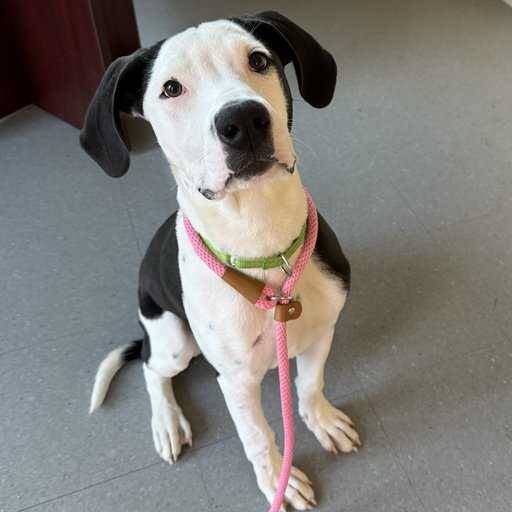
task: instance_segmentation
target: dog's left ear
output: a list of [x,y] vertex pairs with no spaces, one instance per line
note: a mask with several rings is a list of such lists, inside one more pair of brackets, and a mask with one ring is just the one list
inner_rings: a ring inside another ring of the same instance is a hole
[[147,49],[140,49],[130,55],[119,58],[112,62],[106,71],[87,111],[83,127],[80,134],[80,143],[82,147],[98,164],[109,175],[113,177],[120,177],[127,172],[130,164],[129,143],[126,135],[123,131],[120,116],[121,112],[137,116],[143,116],[142,105],[149,69],[159,49],[159,44]]
[[253,16],[243,16],[231,20],[240,25],[278,55],[283,65],[293,62],[297,77],[299,88],[302,96],[308,103],[317,108],[326,107],[332,99],[336,83],[337,73],[336,63],[331,54],[327,51],[308,33],[286,17],[274,11],[266,11]]

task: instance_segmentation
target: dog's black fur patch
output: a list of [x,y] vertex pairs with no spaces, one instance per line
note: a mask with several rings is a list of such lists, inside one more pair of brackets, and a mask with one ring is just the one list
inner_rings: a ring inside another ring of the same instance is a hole
[[126,362],[138,359],[141,357],[141,352],[143,345],[143,340],[139,339],[132,342],[130,344],[123,352],[121,357],[123,362]]
[[144,363],[148,363],[149,360],[151,356],[151,348],[150,339],[144,326],[140,321],[139,323],[141,327],[144,332],[144,336],[142,340],[142,344],[141,348],[140,357]]
[[337,65],[331,54],[326,50],[307,32],[288,18],[275,11],[267,11],[254,15],[248,15],[229,19],[236,23],[264,44],[266,48],[278,56],[283,67],[292,62],[296,72],[299,89],[304,100],[316,108],[323,108],[329,104],[333,96],[337,78]]
[[113,177],[120,177],[126,173],[130,165],[129,144],[121,122],[120,113],[124,112],[131,115],[136,114],[143,115],[143,109],[142,104],[150,73],[163,41],[147,49],[140,49],[130,55],[118,58],[109,65],[88,108],[80,135],[80,143],[82,147],[98,164],[109,175]]
[[[153,299],[149,294],[142,289],[139,289],[138,297],[139,301],[139,308],[141,313],[145,318],[152,319],[158,318],[162,315],[164,311]],[[151,355],[151,345],[149,336],[142,322],[138,322],[144,332],[144,336],[142,340],[139,355],[144,362],[147,363]]]
[[276,53],[271,51],[274,63],[282,88],[285,97],[287,110],[287,120],[288,130],[291,131],[293,123],[293,99],[291,93],[290,87],[286,76],[284,70],[284,68],[279,58]]
[[143,108],[143,102],[153,65],[162,45],[165,40],[161,40],[149,48],[141,51],[139,56],[135,58],[126,68],[118,84],[119,93],[117,98],[117,107],[123,112],[130,114],[134,112],[140,115],[144,115]]
[[314,253],[331,272],[342,280],[346,290],[349,290],[351,285],[351,268],[348,260],[344,254],[339,243],[336,235],[323,216],[318,212],[318,234]]
[[139,300],[139,307],[141,312],[144,317],[150,319],[154,319],[159,317],[163,314],[163,309],[155,302],[149,294],[144,292],[143,290],[139,290],[138,298]]
[[151,301],[151,307],[147,313],[156,313],[158,307],[162,310],[169,311],[185,321],[187,320],[182,299],[182,288],[178,262],[178,246],[176,236],[176,224],[177,212],[174,212],[157,231],[150,243],[141,265],[139,275],[139,298],[143,297],[147,305]]

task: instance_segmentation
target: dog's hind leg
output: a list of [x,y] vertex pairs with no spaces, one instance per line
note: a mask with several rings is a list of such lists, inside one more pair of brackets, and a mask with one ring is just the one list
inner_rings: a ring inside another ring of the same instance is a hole
[[357,447],[361,445],[358,435],[350,418],[341,411],[332,406],[323,393],[324,383],[324,373],[325,365],[330,349],[334,332],[334,327],[325,330],[313,344],[304,352],[297,356],[297,374],[296,383],[299,401],[299,414],[316,437],[324,449],[337,454],[339,449],[343,452],[357,451]]
[[199,354],[199,349],[187,325],[178,317],[167,311],[163,311],[158,315],[152,314],[150,319],[139,310],[139,317],[146,334],[142,353],[144,374],[148,393],[150,398],[152,413],[151,425],[155,448],[158,454],[167,462],[172,463],[176,461],[184,444],[192,445],[192,435],[190,426],[175,398],[172,385],[172,378],[186,368],[193,357]]

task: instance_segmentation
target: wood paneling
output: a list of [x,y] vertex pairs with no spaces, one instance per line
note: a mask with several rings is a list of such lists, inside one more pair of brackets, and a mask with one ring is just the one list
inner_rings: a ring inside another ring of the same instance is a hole
[[8,91],[6,105],[1,104],[0,117],[24,104],[32,102],[77,127],[81,126],[86,108],[108,64],[118,56],[130,53],[140,46],[132,3],[127,0],[3,0],[4,20],[8,18],[7,29],[9,34],[11,59],[14,63],[12,77],[5,78],[3,72],[0,85]]

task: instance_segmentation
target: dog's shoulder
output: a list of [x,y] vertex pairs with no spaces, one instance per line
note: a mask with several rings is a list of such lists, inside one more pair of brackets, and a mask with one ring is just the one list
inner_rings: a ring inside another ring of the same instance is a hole
[[182,285],[179,271],[178,254],[178,245],[176,235],[176,223],[178,211],[175,211],[157,230],[150,243],[141,264],[139,276],[139,295],[148,294],[163,310],[171,312],[186,321],[182,297]]
[[336,235],[323,216],[318,211],[318,234],[314,253],[319,260],[323,263],[328,270],[342,280],[346,289],[350,290],[351,274],[351,270],[349,262],[342,250]]

